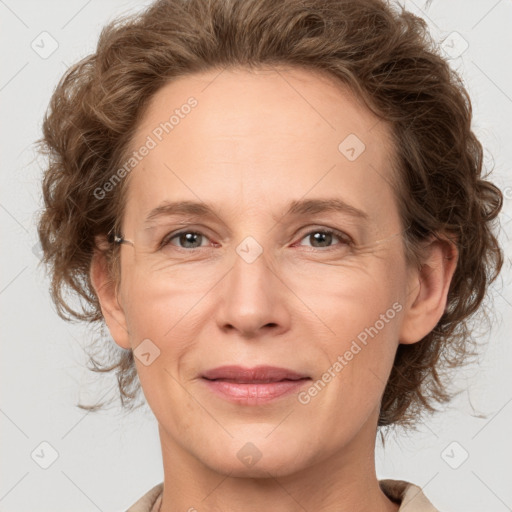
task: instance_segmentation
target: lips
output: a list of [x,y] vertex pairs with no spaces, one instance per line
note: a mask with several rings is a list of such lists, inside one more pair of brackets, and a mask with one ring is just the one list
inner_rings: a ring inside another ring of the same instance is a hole
[[302,379],[310,378],[307,375],[298,373],[294,371],[283,368],[267,366],[260,366],[252,368],[246,368],[238,366],[222,366],[203,373],[202,377],[211,380],[221,380],[242,383],[266,383],[277,382],[285,380],[296,381]]
[[225,400],[238,404],[247,405],[261,405],[297,391],[312,379],[306,375],[288,369],[268,366],[261,366],[253,368],[246,368],[238,366],[223,366],[204,372],[201,376],[208,389]]

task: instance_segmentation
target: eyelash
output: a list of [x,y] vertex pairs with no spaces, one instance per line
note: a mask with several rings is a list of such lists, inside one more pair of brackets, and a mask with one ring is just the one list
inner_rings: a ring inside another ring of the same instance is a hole
[[[333,235],[340,240],[342,246],[347,246],[352,247],[354,243],[352,239],[347,234],[331,228],[317,228],[305,233],[300,239],[300,241],[309,236],[316,233],[329,234]],[[171,244],[172,240],[184,234],[193,234],[202,236],[208,238],[205,234],[199,231],[188,230],[185,230],[174,233],[172,233],[163,238],[159,248],[161,249]],[[331,250],[336,249],[336,246],[329,246],[322,248],[310,247],[314,250],[320,250],[324,252]],[[206,247],[187,248],[176,246],[174,246],[176,249],[189,252],[198,249],[204,248]]]

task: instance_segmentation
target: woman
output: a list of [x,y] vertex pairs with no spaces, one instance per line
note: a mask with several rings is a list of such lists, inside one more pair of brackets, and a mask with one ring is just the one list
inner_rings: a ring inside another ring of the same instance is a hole
[[[432,511],[437,510],[417,485],[403,480],[376,480],[374,453],[377,428],[398,425],[413,427],[420,417],[451,397],[441,370],[462,364],[470,349],[466,325],[502,266],[502,255],[492,228],[503,201],[498,188],[482,176],[482,147],[471,130],[471,105],[466,90],[430,41],[423,20],[377,0],[244,0],[158,0],[138,16],[113,22],[102,32],[96,52],[69,69],[52,97],[41,142],[50,155],[43,185],[45,208],[38,227],[45,258],[52,273],[52,295],[63,317],[105,323],[122,354],[103,371],[117,370],[122,402],[130,405],[140,386],[158,422],[165,477],[128,510],[132,512],[207,511]],[[78,294],[88,307],[78,311],[63,297],[66,287]]]

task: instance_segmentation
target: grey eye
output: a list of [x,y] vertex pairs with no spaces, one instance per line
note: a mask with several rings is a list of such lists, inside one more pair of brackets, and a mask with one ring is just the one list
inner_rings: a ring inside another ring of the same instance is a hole
[[[188,249],[192,249],[197,248],[202,246],[203,239],[206,239],[205,235],[197,232],[183,232],[174,234],[166,238],[162,244],[163,246],[168,245],[176,245],[181,248]],[[178,244],[171,242],[176,239],[180,242]]]
[[336,245],[331,243],[337,239],[341,244],[347,244],[348,242],[346,238],[332,230],[326,229],[315,229],[306,234],[300,241],[307,239],[311,242],[311,247],[317,248],[330,247]]

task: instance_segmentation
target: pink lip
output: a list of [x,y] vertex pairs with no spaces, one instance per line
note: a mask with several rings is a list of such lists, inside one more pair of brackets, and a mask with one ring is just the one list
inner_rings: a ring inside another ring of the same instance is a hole
[[210,390],[230,401],[247,405],[256,405],[264,403],[296,391],[311,379],[307,376],[284,368],[265,366],[260,366],[253,368],[246,368],[238,366],[222,366],[202,373],[202,377]]

